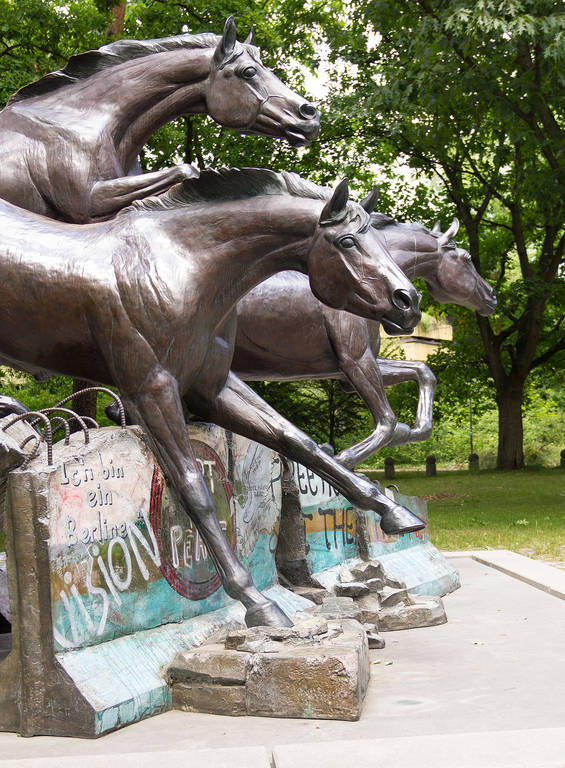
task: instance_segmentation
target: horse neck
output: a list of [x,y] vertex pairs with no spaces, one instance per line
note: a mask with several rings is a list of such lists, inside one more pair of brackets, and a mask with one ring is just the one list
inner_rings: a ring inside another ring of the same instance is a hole
[[[282,196],[263,196],[249,199],[208,204],[191,214],[192,205],[185,209],[189,213],[169,212],[168,234],[180,248],[196,260],[200,295],[210,295],[215,310],[222,316],[231,310],[237,302],[257,285],[278,272],[290,270],[307,273],[308,255],[319,217],[323,201]],[[194,243],[199,243],[200,252],[195,254]],[[191,226],[186,226],[187,215]]]
[[210,74],[214,48],[181,48],[149,55],[114,66],[70,86],[63,95],[55,92],[50,98],[63,102],[63,120],[66,110],[79,112],[82,118],[86,120],[87,110],[94,112],[95,116],[90,126],[100,136],[110,136],[123,169],[129,168],[142,147],[155,130],[181,114],[205,112],[205,92],[206,82]]
[[[120,109],[120,115],[116,122],[116,126],[121,128],[116,135],[116,147],[119,157],[124,159],[124,166],[129,167],[150,136],[159,128],[179,116],[190,114],[201,114],[206,112],[205,92],[208,78],[211,71],[214,48],[201,49],[181,49],[147,57],[149,66],[152,58],[164,57],[159,62],[159,74],[155,77],[151,93],[147,96],[143,95],[144,109],[140,110],[139,99],[132,98],[126,109]],[[145,89],[145,81],[141,85]]]
[[394,260],[403,271],[408,278],[417,277],[425,279],[432,278],[437,272],[441,259],[442,254],[435,237],[428,232],[408,229],[400,230],[396,227],[387,231],[387,229],[382,230],[388,247]]

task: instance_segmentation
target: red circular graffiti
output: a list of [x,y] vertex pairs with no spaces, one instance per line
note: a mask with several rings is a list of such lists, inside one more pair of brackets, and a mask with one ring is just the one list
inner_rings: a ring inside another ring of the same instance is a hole
[[[157,540],[158,547],[161,557],[161,564],[160,569],[165,579],[175,591],[191,600],[199,600],[204,599],[214,593],[221,585],[220,575],[216,572],[207,579],[202,581],[194,581],[187,578],[179,569],[175,567],[162,542],[163,527],[161,503],[165,480],[155,465],[152,479],[150,499],[150,522]],[[198,452],[199,457],[203,457],[214,462],[214,468],[224,489],[229,508],[230,501],[233,496],[233,487],[227,476],[225,469],[217,453],[203,442],[196,440],[191,440],[192,447]],[[236,520],[234,515],[232,521],[232,537],[231,546],[235,551],[236,538]]]

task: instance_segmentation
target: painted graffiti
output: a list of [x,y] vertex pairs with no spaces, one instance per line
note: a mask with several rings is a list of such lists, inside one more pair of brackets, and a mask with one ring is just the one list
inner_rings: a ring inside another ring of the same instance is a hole
[[325,543],[328,550],[332,549],[332,539],[329,534],[333,534],[333,547],[338,549],[338,533],[341,533],[341,541],[342,545],[355,544],[355,511],[353,506],[343,508],[331,509],[318,508],[318,515],[322,517],[324,522],[324,529]]
[[[200,600],[213,594],[221,585],[219,576],[209,555],[205,544],[191,520],[184,515],[180,518],[176,506],[170,503],[163,504],[164,480],[155,466],[151,487],[150,522],[158,541],[158,547],[162,555],[161,571],[172,588],[181,595],[193,600]],[[227,475],[225,467],[216,452],[203,442],[194,440],[192,444],[195,451],[200,457],[199,462],[213,499],[221,526],[234,550],[236,543],[236,522],[233,486]]]
[[[51,568],[51,594],[54,638],[60,651],[88,645],[169,621],[179,621],[222,606],[227,600],[205,542],[174,496],[144,443],[133,431],[111,431],[94,433],[88,451],[58,448],[64,454],[50,480],[48,525]],[[276,580],[272,542],[276,540],[280,502],[280,464],[274,453],[235,435],[227,440],[222,429],[202,426],[202,440],[192,440],[194,451],[216,508],[219,521],[233,549],[241,555],[241,541],[258,588],[269,586]]]

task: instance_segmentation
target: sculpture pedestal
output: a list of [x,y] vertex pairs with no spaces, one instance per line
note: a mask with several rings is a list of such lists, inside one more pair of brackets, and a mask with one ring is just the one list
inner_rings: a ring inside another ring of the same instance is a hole
[[[40,455],[24,470],[13,470],[9,477],[5,515],[7,561],[12,628],[12,650],[0,666],[0,730],[15,730],[27,736],[38,734],[93,737],[170,708],[171,698],[164,671],[179,652],[200,644],[220,627],[233,620],[243,625],[244,608],[226,596],[204,544],[168,488],[139,428],[91,430],[88,446],[81,432],[73,435],[67,447],[61,441],[54,446],[52,466]],[[258,586],[290,616],[311,603],[279,586],[274,561],[281,500],[280,461],[274,452],[211,425],[190,425],[194,448],[228,539]]]
[[367,638],[362,626],[355,620],[327,620],[316,617],[299,620],[294,627],[279,630],[262,627],[228,633],[223,643],[208,645],[179,655],[169,669],[172,692],[173,708],[191,712],[206,712],[215,714],[320,719],[359,720],[370,676]]

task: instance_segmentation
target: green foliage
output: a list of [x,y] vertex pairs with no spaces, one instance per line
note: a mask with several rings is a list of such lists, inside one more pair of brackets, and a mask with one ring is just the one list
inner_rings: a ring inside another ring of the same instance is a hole
[[[438,465],[466,465],[470,451],[470,432],[468,396],[457,401],[449,390],[443,398],[440,388],[437,400],[441,416],[436,421],[431,438],[427,441],[394,448],[384,448],[374,457],[366,462],[367,466],[382,467],[386,456],[393,457],[397,466],[424,467],[426,456],[435,454]],[[565,412],[562,395],[556,390],[548,389],[542,390],[531,384],[526,394],[523,416],[525,460],[528,466],[558,467],[560,450],[565,447],[563,432],[563,420]],[[473,451],[479,455],[481,468],[492,468],[496,467],[498,432],[498,413],[496,409],[488,406],[488,402],[472,398],[473,428]],[[402,419],[410,423],[416,410],[414,406],[411,411],[407,409],[402,412]],[[401,409],[395,406],[391,396],[391,402],[398,416]]]
[[5,103],[10,95],[21,87],[48,72],[56,70],[64,66],[69,57],[79,52],[97,47],[107,42],[106,30],[110,21],[108,9],[90,0],[72,0],[66,3],[52,2],[45,0],[0,0],[0,103]]
[[[7,395],[17,399],[30,410],[39,410],[51,407],[72,393],[73,389],[71,379],[61,376],[52,376],[47,381],[39,382],[31,375],[0,365],[0,391],[3,395]],[[112,424],[105,415],[104,409],[110,401],[110,397],[99,394],[98,398],[96,418],[100,426],[107,426]],[[63,433],[59,432],[55,439],[62,437]],[[69,402],[65,407],[72,407]]]
[[[565,287],[563,277],[565,174],[565,14],[554,0],[428,0],[416,4],[407,0],[330,0],[324,4],[289,0],[250,3],[245,0],[180,2],[176,0],[128,0],[122,37],[144,38],[222,29],[227,15],[235,14],[240,40],[254,24],[265,62],[291,85],[305,94],[305,76],[328,57],[328,96],[323,100],[323,138],[299,152],[268,138],[239,136],[204,117],[181,118],[161,128],[149,141],[140,161],[147,171],[187,160],[198,165],[260,166],[293,170],[323,184],[347,175],[355,192],[364,196],[378,180],[381,193],[379,209],[400,218],[447,225],[456,213],[463,223],[457,240],[469,248],[476,266],[496,286],[500,308],[491,319],[479,319],[466,309],[439,307],[425,292],[423,306],[433,314],[450,313],[456,337],[429,361],[438,376],[436,433],[431,443],[410,446],[395,454],[410,462],[431,452],[460,461],[467,456],[466,403],[472,397],[479,428],[483,418],[491,442],[496,440],[495,393],[501,401],[507,386],[524,387],[526,455],[543,461],[556,428],[555,417],[565,405],[557,393],[565,359]],[[26,83],[63,66],[70,55],[107,43],[113,0],[0,0],[0,102]],[[258,390],[320,442],[331,438],[338,448],[370,432],[372,422],[356,396],[346,396],[335,382],[258,385]],[[391,404],[402,421],[410,422],[416,407],[415,386],[407,384],[390,391]],[[56,379],[45,386],[45,405],[56,400],[63,381]],[[39,384],[29,380],[25,392],[30,404],[43,402]],[[529,443],[534,426],[538,437]]]

